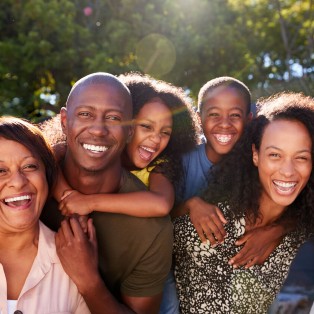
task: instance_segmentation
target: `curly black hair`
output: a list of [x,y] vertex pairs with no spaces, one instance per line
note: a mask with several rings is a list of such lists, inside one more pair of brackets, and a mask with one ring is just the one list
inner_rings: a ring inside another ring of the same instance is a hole
[[191,101],[182,89],[164,81],[157,80],[148,75],[133,72],[118,76],[119,78],[130,90],[133,104],[133,117],[135,118],[143,106],[154,98],[159,98],[169,108],[172,113],[173,122],[172,131],[168,145],[162,153],[154,160],[149,164],[147,168],[158,165],[154,170],[163,173],[177,188],[182,177],[182,168],[181,159],[182,155],[192,150],[198,143],[199,126],[197,120],[196,114]]
[[[192,102],[181,88],[176,87],[169,83],[159,80],[157,80],[150,76],[134,72],[121,75],[117,78],[124,83],[130,91],[133,105],[133,118],[137,115],[143,106],[148,102],[155,98],[159,98],[169,108],[172,113],[173,121],[172,131],[168,145],[162,153],[154,160],[149,164],[147,168],[158,165],[154,170],[162,173],[169,178],[176,188],[181,188],[182,171],[181,159],[182,155],[193,149],[198,143],[199,126],[196,114]],[[41,124],[41,128],[51,145],[67,141],[61,128],[60,115],[57,115]]]
[[[229,154],[222,158],[221,162],[213,167],[210,176],[211,179],[208,187],[202,197],[207,201],[216,204],[220,202],[228,204],[232,210],[236,218],[241,218],[244,214],[247,217],[253,217],[253,223],[260,216],[259,207],[259,200],[261,195],[262,187],[259,180],[258,170],[253,163],[252,143],[258,151],[261,143],[264,131],[267,125],[273,121],[278,120],[299,121],[305,126],[310,135],[312,143],[312,148],[311,155],[313,161],[314,153],[314,99],[299,93],[294,93],[284,92],[258,101],[258,115],[246,127],[243,135],[234,148]],[[297,225],[301,226],[308,231],[314,226],[314,172],[312,170],[308,183],[292,204],[288,206],[286,210],[280,219],[293,219]]]

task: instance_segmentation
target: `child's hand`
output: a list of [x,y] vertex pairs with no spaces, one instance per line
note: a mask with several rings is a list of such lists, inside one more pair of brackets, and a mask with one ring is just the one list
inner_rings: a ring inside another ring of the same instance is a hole
[[283,235],[281,226],[265,226],[252,229],[246,232],[244,236],[237,240],[235,244],[241,246],[239,245],[243,245],[243,248],[233,257],[229,260],[229,264],[236,268],[242,266],[249,268],[254,265],[258,265],[263,264],[276,247],[277,247],[281,240]]
[[89,196],[81,193],[75,190],[67,190],[62,197],[60,202],[59,205],[59,209],[64,216],[69,216],[75,213],[81,215],[87,215],[91,212],[93,211],[90,207]]
[[200,237],[202,242],[206,242],[207,238],[209,240],[212,246],[216,246],[217,244],[222,243],[226,234],[223,225],[227,223],[221,211],[215,206],[204,201],[198,197],[193,197],[187,201],[185,205],[187,206],[190,214],[190,218],[197,232]]

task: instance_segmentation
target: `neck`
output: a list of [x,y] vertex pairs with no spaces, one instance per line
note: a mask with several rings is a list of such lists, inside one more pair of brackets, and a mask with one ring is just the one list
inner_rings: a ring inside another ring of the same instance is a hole
[[39,235],[39,226],[37,223],[34,227],[25,231],[9,232],[0,230],[0,251],[7,251],[11,253],[18,252],[27,251],[31,248],[36,247],[37,249],[38,245]]
[[285,210],[286,210],[286,206],[279,205],[274,203],[270,201],[268,197],[262,194],[260,201],[260,206],[261,220],[260,218],[258,225],[263,226],[268,225],[274,222],[281,217]]
[[221,155],[216,153],[208,143],[205,144],[205,149],[206,155],[209,161],[214,164],[218,163],[221,159],[222,156]]
[[66,158],[63,165],[63,173],[70,186],[74,189],[82,193],[87,194],[107,193],[111,193],[115,192],[119,189],[122,176],[122,169],[120,161],[117,161],[116,163],[109,166],[104,169],[97,171],[89,171],[78,166],[70,160]]

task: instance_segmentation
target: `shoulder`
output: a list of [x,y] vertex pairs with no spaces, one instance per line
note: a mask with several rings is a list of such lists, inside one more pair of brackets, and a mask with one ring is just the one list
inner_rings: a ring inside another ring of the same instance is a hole
[[139,191],[147,190],[147,188],[143,182],[135,175],[129,171],[125,169],[123,169],[122,176],[121,184],[118,193],[125,193]]

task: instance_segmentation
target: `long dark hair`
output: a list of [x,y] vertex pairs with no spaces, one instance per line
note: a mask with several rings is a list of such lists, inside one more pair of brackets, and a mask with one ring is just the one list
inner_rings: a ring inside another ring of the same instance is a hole
[[[309,132],[312,143],[312,161],[314,154],[314,100],[311,98],[299,93],[281,93],[266,99],[259,101],[258,105],[259,111],[257,117],[250,122],[246,127],[243,135],[232,151],[219,162],[212,170],[210,176],[211,180],[209,186],[202,196],[205,200],[212,203],[225,202],[229,204],[232,211],[237,218],[244,216],[253,217],[254,222],[260,215],[259,208],[259,202],[262,190],[258,174],[258,170],[253,163],[252,143],[259,150],[265,127],[272,121],[278,120],[299,121],[306,127]],[[292,217],[299,224],[309,229],[314,226],[314,172],[312,170],[308,183],[292,204],[288,206],[284,214],[281,218],[286,217]]]
[[181,88],[176,87],[171,84],[140,73],[129,73],[118,77],[129,89],[131,94],[133,106],[133,118],[137,115],[143,106],[154,98],[159,98],[169,108],[172,113],[173,123],[171,136],[168,145],[160,155],[147,166],[149,167],[159,165],[154,170],[162,173],[169,178],[174,185],[178,186],[182,176],[182,172],[181,159],[182,155],[192,150],[198,142],[199,125],[198,125],[195,111],[191,102]]

